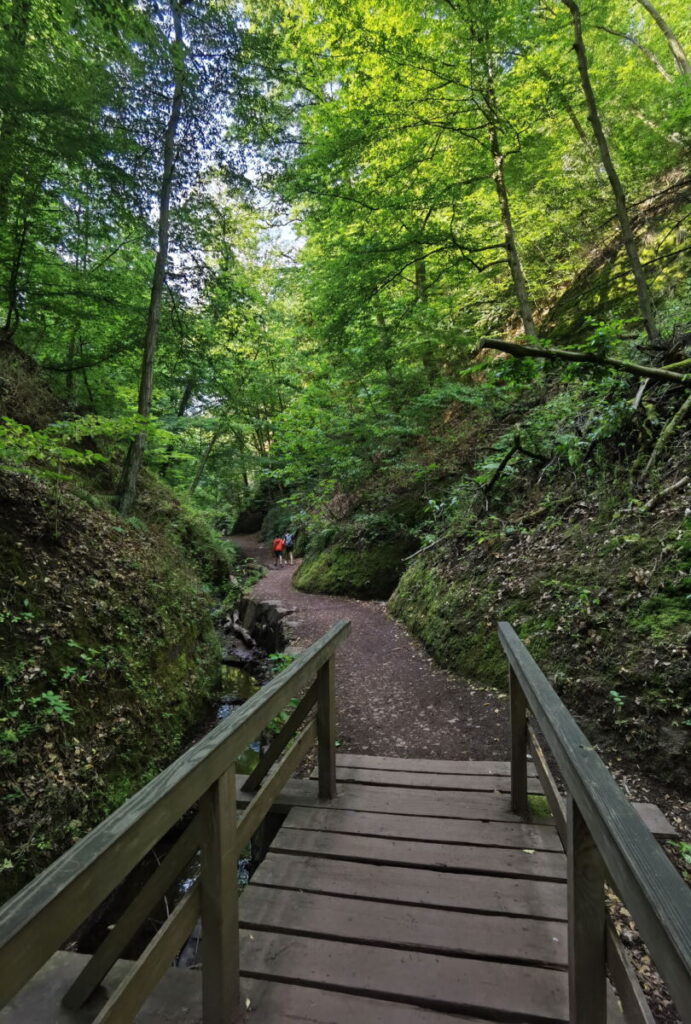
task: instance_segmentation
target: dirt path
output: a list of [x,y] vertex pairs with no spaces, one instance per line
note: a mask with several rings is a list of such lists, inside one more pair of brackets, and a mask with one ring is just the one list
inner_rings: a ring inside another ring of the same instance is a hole
[[252,588],[252,597],[277,601],[296,612],[290,621],[295,633],[294,647],[306,648],[342,617],[352,621],[352,633],[337,655],[337,701],[339,738],[344,751],[387,756],[468,759],[507,759],[508,742],[508,713],[506,697],[474,689],[454,675],[439,668],[406,630],[387,615],[384,603],[302,593],[292,586],[292,577],[297,566],[273,569],[268,543],[261,543],[256,535],[231,537],[242,551],[268,568],[267,574]]

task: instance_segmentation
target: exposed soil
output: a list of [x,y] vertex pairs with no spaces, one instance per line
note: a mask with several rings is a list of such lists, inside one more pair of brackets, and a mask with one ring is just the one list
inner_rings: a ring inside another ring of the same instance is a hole
[[230,538],[244,553],[269,569],[251,592],[256,599],[275,600],[297,612],[290,618],[294,648],[304,649],[342,618],[352,621],[352,632],[339,651],[336,662],[338,730],[342,749],[354,753],[420,758],[506,760],[508,756],[508,722],[506,696],[474,688],[448,672],[438,667],[407,631],[388,616],[383,602],[302,593],[294,589],[291,580],[300,560],[276,570],[268,544],[260,542],[258,534]]

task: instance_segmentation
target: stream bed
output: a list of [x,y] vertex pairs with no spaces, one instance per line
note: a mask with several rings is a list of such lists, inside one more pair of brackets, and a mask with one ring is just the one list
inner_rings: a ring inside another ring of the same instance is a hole
[[[291,660],[283,651],[288,642],[284,620],[290,612],[274,604],[243,598],[237,608],[223,618],[218,625],[221,653],[217,691],[206,712],[187,737],[186,747],[192,746],[217,725],[229,717]],[[66,948],[88,954],[96,951],[128,905],[154,872],[191,819],[190,811],[142,860],[73,937]],[[179,901],[199,876],[201,858],[197,855],[121,954],[124,959],[137,959]],[[276,831],[279,823],[269,821],[243,851],[237,866],[238,888],[244,888],[263,855],[272,833]],[[234,765],[238,774],[251,774],[271,734],[266,731],[244,750]],[[177,966],[192,967],[199,963],[201,952],[201,922],[197,922],[194,930],[175,960]]]

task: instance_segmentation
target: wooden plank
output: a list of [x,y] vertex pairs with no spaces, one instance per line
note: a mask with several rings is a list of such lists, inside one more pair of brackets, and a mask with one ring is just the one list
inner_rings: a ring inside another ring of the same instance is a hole
[[84,969],[67,991],[61,1003],[68,1009],[77,1010],[98,986],[156,905],[161,901],[182,870],[199,848],[201,840],[201,829],[198,814],[173,846],[161,864],[130,903],[98,949],[88,960]]
[[312,710],[315,705],[317,697],[317,685],[316,680],[304,694],[299,703],[281,729],[272,739],[255,768],[242,784],[243,791],[249,793],[257,792],[261,783]]
[[532,963],[563,968],[567,965],[568,941],[566,923],[530,918],[486,915],[395,903],[374,902],[346,897],[265,887],[253,882],[245,890],[240,900],[240,923],[243,928],[277,931],[407,949],[497,960]]
[[531,711],[558,765],[566,787],[576,802],[617,890],[634,918],[653,959],[660,966],[680,1016],[691,1019],[691,893],[638,815],[510,625],[503,622],[499,624],[500,641],[519,679]]
[[433,818],[422,816],[371,813],[327,808],[293,806],[282,827],[361,835],[379,836],[397,839],[449,844],[466,844],[563,852],[561,842],[555,830],[544,826],[519,823],[513,824],[480,821]]
[[[337,781],[368,785],[391,786],[413,788],[461,791],[492,792],[510,793],[511,785],[509,776],[472,775],[468,774],[441,774],[383,770],[342,766],[336,764]],[[539,778],[529,778],[528,783],[528,792],[541,795],[543,791]],[[316,770],[311,777],[316,778]]]
[[270,846],[275,853],[291,853],[373,863],[427,868],[432,870],[562,881],[566,881],[566,859],[564,854],[538,851],[532,848],[510,849],[483,846],[404,841],[386,838],[304,830],[291,828],[280,830]]
[[201,906],[199,886],[197,882],[175,908],[169,917],[94,1020],[93,1024],[121,1024],[134,1019],[135,1015],[153,989],[166,972],[171,962],[191,932],[200,913]]
[[231,766],[203,797],[200,803],[200,815],[202,827],[202,860],[200,881],[203,940],[202,969],[204,1024],[225,1024],[238,1014],[240,1005],[237,874],[237,842],[235,796],[235,770]]
[[313,677],[351,631],[349,621],[340,621],[288,667],[168,767],[38,876],[0,909],[0,1006],[5,1004],[153,846],[211,786],[264,727]]
[[[510,777],[510,763],[506,761],[461,761],[438,759],[402,758],[337,752],[336,759],[337,767],[369,768],[374,770],[407,771],[418,773],[430,772],[436,774],[459,774],[501,776]],[[529,761],[528,766],[528,775],[536,776],[535,768]]]
[[[99,1006],[106,1001],[132,969],[132,961],[118,960],[106,977],[102,989],[83,1011],[76,1013],[61,1006],[61,996],[84,968],[89,956],[65,951],[57,951],[14,999],[0,1013],[0,1024],[85,1024],[93,1020]],[[166,971],[162,979],[135,1016],[136,1024],[200,1024],[202,1016],[201,981],[200,971],[172,969]]]
[[319,797],[323,799],[334,799],[337,794],[336,767],[335,759],[336,749],[336,715],[335,692],[335,660],[332,656],[319,670],[317,677],[317,708]]
[[244,1024],[275,1024],[279,1021],[286,1024],[455,1024],[487,1024],[476,1019],[403,1004],[381,999],[293,984],[285,984],[262,979],[248,978],[243,980],[243,994],[250,1004],[240,1020]]
[[604,878],[604,863],[575,801],[569,796],[567,806],[568,906],[569,962],[569,996],[571,1024],[606,1024],[607,1016],[606,993],[606,971]]
[[321,988],[362,994],[452,1012],[463,1012],[503,1019],[564,1024],[568,1021],[566,974],[559,970],[430,954],[258,931],[243,931],[241,941],[243,975],[317,986]]
[[678,834],[676,828],[671,824],[657,805],[650,803],[634,802],[632,805],[638,815],[654,837],[660,840],[675,838]]
[[526,700],[519,682],[511,665],[509,665],[509,694],[510,716],[511,750],[511,809],[516,813],[522,816],[527,816],[528,812],[527,765],[528,745],[527,726],[527,707]]
[[[555,825],[565,846],[566,840],[566,802],[559,792],[555,779],[549,768],[545,754],[541,747],[533,730],[529,729],[530,744],[539,778],[552,813]],[[641,802],[632,802],[632,806],[651,833],[659,840],[674,838],[679,834],[656,804]]]
[[[317,739],[317,724],[313,719],[300,733],[292,747],[258,793],[252,797],[237,825],[237,840],[236,857],[240,852],[255,832],[268,812],[274,805],[287,780],[298,766]],[[236,787],[241,784],[239,779]]]
[[[462,792],[428,791],[392,786],[364,786],[342,782],[337,796],[328,805],[335,809],[366,811],[382,814],[404,814],[434,817],[521,823],[524,819],[509,810],[509,796],[505,794]],[[325,802],[319,800],[316,781],[307,779],[290,779],[275,802],[275,809],[288,809],[292,806],[323,807]],[[536,818],[531,820],[534,824],[549,827],[551,818]],[[238,806],[247,806],[247,795],[238,790]]]
[[544,752],[533,729],[530,726],[528,731],[530,748],[532,752],[535,765],[548,803],[553,817],[555,826],[565,848],[567,839],[566,816],[566,808],[565,801],[560,793],[553,775],[550,769]]
[[275,854],[270,852],[254,874],[253,881],[257,884],[282,888],[433,907],[557,920],[566,920],[566,885],[557,882],[445,873],[428,870],[283,854]]

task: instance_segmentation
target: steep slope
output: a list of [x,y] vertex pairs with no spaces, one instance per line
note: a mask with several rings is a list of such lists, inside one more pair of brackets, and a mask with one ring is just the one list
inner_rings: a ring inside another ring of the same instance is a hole
[[[20,470],[4,468],[0,473],[0,668],[2,687],[0,694],[0,900],[7,896],[177,755],[188,729],[202,715],[219,675],[219,648],[211,613],[227,585],[235,550],[215,537],[207,523],[150,474],[145,479],[135,518],[126,521],[113,511],[108,492],[118,465],[107,461],[57,474],[29,461]],[[15,414],[38,428],[66,411],[39,377],[26,377],[31,365],[11,350],[0,366],[4,398],[2,413]]]

